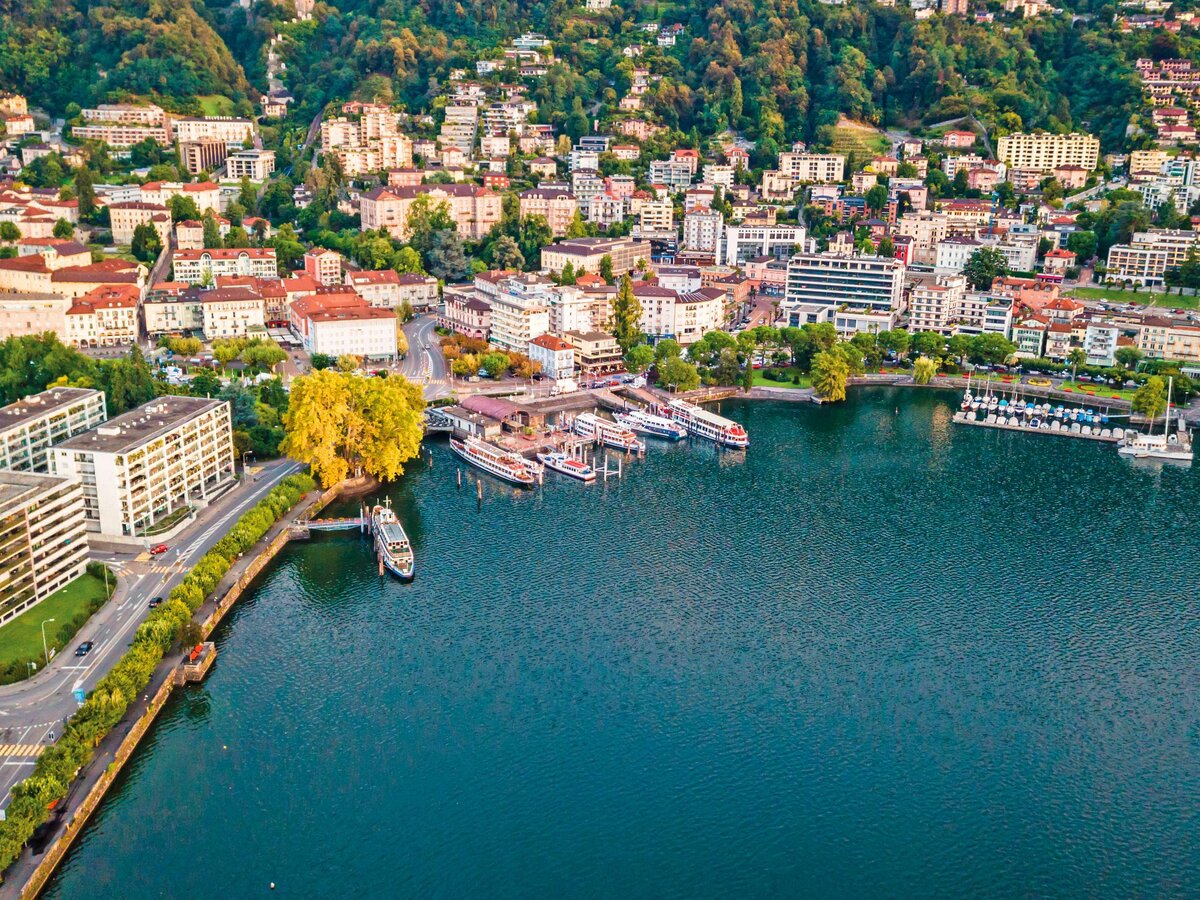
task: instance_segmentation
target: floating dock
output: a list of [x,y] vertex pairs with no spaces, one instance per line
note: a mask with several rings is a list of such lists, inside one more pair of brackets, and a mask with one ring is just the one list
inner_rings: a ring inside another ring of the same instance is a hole
[[1125,436],[1125,429],[1120,427],[1096,426],[1053,419],[1043,422],[1037,427],[1014,417],[1002,417],[992,413],[982,419],[976,418],[973,412],[960,410],[954,413],[953,419],[956,423],[1016,432],[1064,436],[1110,443],[1117,443]]

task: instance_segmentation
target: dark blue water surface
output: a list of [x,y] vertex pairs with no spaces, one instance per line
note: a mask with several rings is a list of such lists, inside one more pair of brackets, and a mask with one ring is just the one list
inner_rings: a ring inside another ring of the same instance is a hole
[[207,683],[178,694],[61,871],[50,897],[220,897],[282,897],[393,896],[477,897],[1200,896],[1200,470],[1129,463],[1109,446],[1059,437],[998,433],[951,424],[954,395],[881,389],[857,392],[843,407],[725,403],[753,437],[748,454],[722,453],[705,444],[657,445],[618,482],[588,485],[556,480],[525,494],[486,480],[482,512],[444,445],[433,445],[434,468],[411,472],[390,493],[417,546],[418,578],[411,587],[379,577],[367,544],[344,534],[290,547],[218,634],[221,658]]

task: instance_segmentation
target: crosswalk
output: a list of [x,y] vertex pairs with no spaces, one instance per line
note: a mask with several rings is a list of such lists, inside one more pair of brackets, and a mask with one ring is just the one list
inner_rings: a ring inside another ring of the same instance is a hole
[[0,746],[0,757],[35,757],[39,756],[47,749],[47,745],[39,744],[4,744]]
[[149,566],[149,571],[153,573],[163,574],[172,573],[176,573],[182,571],[181,567],[176,563],[170,564],[153,564]]

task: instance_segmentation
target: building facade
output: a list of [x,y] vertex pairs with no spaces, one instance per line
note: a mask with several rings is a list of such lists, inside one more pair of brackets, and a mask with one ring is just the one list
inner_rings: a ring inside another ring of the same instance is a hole
[[47,473],[49,469],[50,448],[60,442],[102,424],[106,419],[105,396],[103,392],[84,388],[57,387],[32,395],[0,408],[0,469]]

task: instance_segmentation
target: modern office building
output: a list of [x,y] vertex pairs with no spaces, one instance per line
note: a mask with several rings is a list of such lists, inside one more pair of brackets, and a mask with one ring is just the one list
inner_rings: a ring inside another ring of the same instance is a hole
[[0,470],[0,625],[8,621],[83,574],[88,550],[82,487],[76,480],[43,474]]
[[88,530],[116,537],[138,537],[178,508],[205,501],[233,478],[234,464],[230,408],[226,401],[178,396],[164,396],[56,445],[51,452],[51,473],[81,481]]
[[83,388],[59,387],[49,389],[0,408],[0,470],[49,472],[49,449],[55,444],[100,425],[106,420],[105,397],[104,392]]

